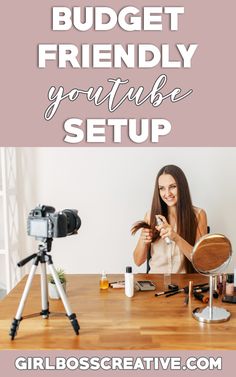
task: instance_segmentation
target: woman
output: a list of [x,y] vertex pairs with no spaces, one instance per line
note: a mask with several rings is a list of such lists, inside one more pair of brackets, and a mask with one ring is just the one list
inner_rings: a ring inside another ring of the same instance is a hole
[[[142,229],[140,238],[134,251],[134,262],[139,266],[143,264],[147,259],[149,250],[151,247],[150,272],[155,273],[182,273],[187,272],[189,273],[194,271],[191,262],[191,253],[193,246],[198,239],[207,233],[207,219],[205,211],[192,205],[192,203],[187,180],[182,170],[178,167],[174,165],[167,165],[160,170],[157,176],[152,203],[151,212],[146,214],[144,221],[135,223],[132,229],[132,234],[136,233],[138,229]],[[160,219],[157,226],[157,217]]]

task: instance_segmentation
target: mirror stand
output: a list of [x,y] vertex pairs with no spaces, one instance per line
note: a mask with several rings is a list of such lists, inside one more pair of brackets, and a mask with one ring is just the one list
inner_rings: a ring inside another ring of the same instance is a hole
[[205,276],[209,276],[209,283],[210,293],[209,306],[202,308],[197,308],[193,310],[192,314],[195,319],[201,322],[212,323],[224,322],[230,319],[230,312],[225,309],[221,307],[217,307],[213,306],[213,280],[216,275],[221,272],[225,270],[229,263],[231,259],[232,253],[232,249],[230,241],[222,234],[207,234],[200,238],[193,248],[192,255],[192,264],[196,271]]
[[210,275],[209,278],[209,286],[210,290],[209,295],[209,306],[202,308],[197,307],[199,308],[194,309],[192,314],[195,319],[201,322],[210,323],[215,323],[224,322],[228,320],[229,320],[231,313],[225,309],[221,307],[219,307],[213,306],[213,279],[216,276]]

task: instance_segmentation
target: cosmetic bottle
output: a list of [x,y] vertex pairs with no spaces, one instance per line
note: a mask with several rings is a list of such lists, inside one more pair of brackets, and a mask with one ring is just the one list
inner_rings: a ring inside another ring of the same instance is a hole
[[234,274],[228,273],[230,274],[227,274],[226,282],[226,286],[225,291],[226,296],[233,296],[234,294]]
[[[163,221],[157,216],[159,215],[154,216],[156,217],[156,224],[159,225],[157,226],[162,225]],[[164,239],[167,245],[170,245],[171,243],[171,239],[168,237],[167,237]]]
[[225,294],[225,286],[223,286],[224,282],[223,284],[223,275],[218,275],[217,283],[217,287],[219,295],[222,295],[222,293]]
[[216,291],[218,290],[218,276],[216,275],[217,276],[213,276],[213,290]]
[[104,290],[107,289],[108,289],[109,285],[108,279],[105,271],[103,271],[100,279],[100,289]]
[[134,294],[134,276],[132,272],[132,267],[128,266],[127,268],[126,266],[125,281],[125,293],[127,297],[132,297]]
[[234,269],[234,296],[236,296],[236,266]]

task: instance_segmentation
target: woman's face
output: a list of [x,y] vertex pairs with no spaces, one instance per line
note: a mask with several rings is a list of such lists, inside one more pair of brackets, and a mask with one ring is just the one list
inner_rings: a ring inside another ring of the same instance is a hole
[[174,206],[177,204],[178,196],[178,191],[176,182],[174,178],[169,174],[162,174],[159,178],[158,183],[160,196],[161,198],[169,207]]

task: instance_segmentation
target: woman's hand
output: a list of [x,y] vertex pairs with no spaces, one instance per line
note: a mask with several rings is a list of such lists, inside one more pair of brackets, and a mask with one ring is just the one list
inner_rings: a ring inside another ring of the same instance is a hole
[[156,226],[155,228],[159,231],[160,235],[161,238],[164,239],[167,237],[169,237],[171,240],[176,241],[178,234],[174,231],[172,227],[167,221],[165,217],[161,215],[158,215],[158,218],[160,218],[162,222],[161,224]]
[[152,242],[153,234],[151,230],[146,228],[143,228],[141,232],[140,238],[143,242],[145,244],[150,244]]

